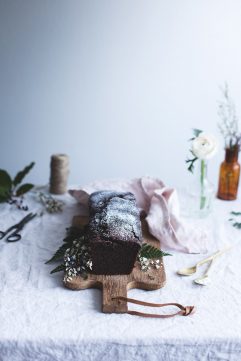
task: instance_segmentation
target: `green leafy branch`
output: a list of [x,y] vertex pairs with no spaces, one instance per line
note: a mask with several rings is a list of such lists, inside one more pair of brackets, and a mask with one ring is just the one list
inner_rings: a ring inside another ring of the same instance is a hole
[[35,164],[36,163],[32,162],[22,170],[16,174],[16,176],[12,179],[8,172],[2,169],[0,169],[0,203],[5,202],[17,203],[13,201],[15,197],[20,197],[22,196],[29,191],[35,186],[31,183],[27,183],[21,184],[26,175],[28,174]]
[[164,256],[172,256],[171,254],[164,252],[161,250],[147,243],[143,243],[143,244],[139,252],[138,257],[141,258],[154,259],[158,259]]

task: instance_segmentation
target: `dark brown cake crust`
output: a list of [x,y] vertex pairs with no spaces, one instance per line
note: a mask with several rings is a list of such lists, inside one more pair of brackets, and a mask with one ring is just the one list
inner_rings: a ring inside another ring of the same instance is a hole
[[142,242],[142,237],[140,217],[140,213],[137,207],[134,195],[128,192],[99,191],[91,194],[89,201],[90,221],[87,230],[91,252],[91,256],[93,267],[92,272],[95,274],[104,274],[108,275],[121,274],[129,274],[132,270],[139,250]]

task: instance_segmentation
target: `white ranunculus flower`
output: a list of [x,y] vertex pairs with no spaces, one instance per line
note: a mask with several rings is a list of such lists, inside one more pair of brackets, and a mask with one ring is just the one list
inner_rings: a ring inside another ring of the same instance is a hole
[[213,136],[208,134],[202,133],[200,133],[199,136],[194,139],[192,143],[192,151],[193,153],[197,158],[205,160],[210,158],[216,153],[218,145],[217,139]]

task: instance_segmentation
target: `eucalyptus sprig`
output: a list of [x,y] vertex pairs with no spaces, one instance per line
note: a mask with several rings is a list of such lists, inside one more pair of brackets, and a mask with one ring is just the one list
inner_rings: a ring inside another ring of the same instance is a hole
[[17,199],[20,197],[20,198],[34,187],[34,185],[30,183],[27,183],[21,184],[26,175],[28,174],[35,164],[36,163],[32,162],[22,170],[18,172],[14,178],[12,179],[8,172],[6,170],[0,169],[0,203],[7,202],[16,204],[18,208],[27,210],[27,207],[22,207],[22,200]]

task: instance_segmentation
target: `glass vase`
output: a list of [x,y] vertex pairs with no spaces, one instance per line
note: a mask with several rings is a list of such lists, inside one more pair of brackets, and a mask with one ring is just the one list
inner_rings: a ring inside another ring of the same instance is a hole
[[233,146],[235,147],[225,149],[225,160],[221,163],[219,177],[219,181],[217,197],[223,200],[235,200],[237,197],[239,181],[240,171],[240,166],[238,162],[239,146]]
[[214,194],[215,196],[214,187],[208,179],[207,174],[207,162],[204,160],[199,160],[195,167],[195,179],[185,191],[181,198],[182,198],[182,212],[184,216],[191,218],[204,218],[208,216],[211,212],[213,206]]

